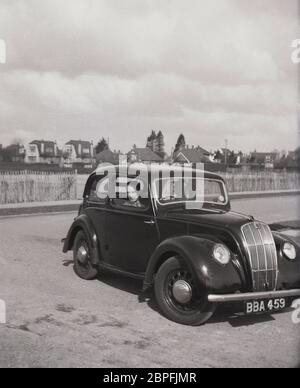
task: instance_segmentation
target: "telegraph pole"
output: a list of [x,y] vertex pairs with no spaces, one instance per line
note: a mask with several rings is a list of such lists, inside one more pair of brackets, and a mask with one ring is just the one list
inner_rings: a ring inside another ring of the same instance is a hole
[[227,154],[228,148],[228,139],[225,139],[225,165],[227,168],[228,160],[228,152]]

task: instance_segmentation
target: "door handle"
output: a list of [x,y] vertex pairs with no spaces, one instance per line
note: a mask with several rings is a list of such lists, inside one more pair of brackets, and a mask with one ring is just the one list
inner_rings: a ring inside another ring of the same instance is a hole
[[149,221],[144,221],[144,224],[149,225],[155,225],[155,221],[153,220]]

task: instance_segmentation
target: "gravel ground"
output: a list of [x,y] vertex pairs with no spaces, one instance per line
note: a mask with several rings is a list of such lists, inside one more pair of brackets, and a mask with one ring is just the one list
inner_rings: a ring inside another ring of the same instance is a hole
[[[98,281],[85,282],[76,277],[72,268],[72,255],[62,255],[60,240],[66,233],[75,214],[60,215],[46,215],[0,219],[0,298],[7,302],[7,324],[0,326],[0,367],[190,367],[297,367],[300,361],[299,326],[292,323],[290,311],[274,315],[249,317],[237,316],[228,308],[221,308],[211,322],[201,327],[184,327],[168,321],[158,313],[151,294],[141,295],[141,283],[109,274],[102,274]],[[270,203],[270,199],[260,200],[234,201],[233,210],[259,214],[260,219],[272,222],[297,219],[296,198],[291,197],[283,202],[278,198]]]

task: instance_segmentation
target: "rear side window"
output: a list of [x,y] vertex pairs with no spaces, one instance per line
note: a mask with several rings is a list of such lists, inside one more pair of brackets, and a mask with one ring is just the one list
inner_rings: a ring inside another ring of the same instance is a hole
[[105,176],[101,176],[97,175],[99,176],[95,176],[91,184],[87,194],[88,200],[92,202],[103,203],[105,202],[106,195],[105,194],[105,189],[107,193],[107,189],[105,186]]

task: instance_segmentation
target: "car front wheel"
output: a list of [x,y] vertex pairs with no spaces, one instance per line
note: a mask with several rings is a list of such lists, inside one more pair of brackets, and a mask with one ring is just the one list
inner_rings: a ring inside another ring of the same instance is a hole
[[85,235],[83,231],[77,233],[74,243],[73,251],[74,265],[74,270],[77,275],[81,278],[85,280],[93,280],[97,277],[98,273],[98,269],[92,264],[90,259],[91,257],[91,249],[88,240]]
[[210,303],[202,297],[192,275],[184,263],[180,258],[174,257],[167,260],[159,269],[155,279],[155,294],[157,302],[162,312],[167,318],[179,324],[195,326],[201,325],[208,321],[211,318],[215,311],[215,305]]

